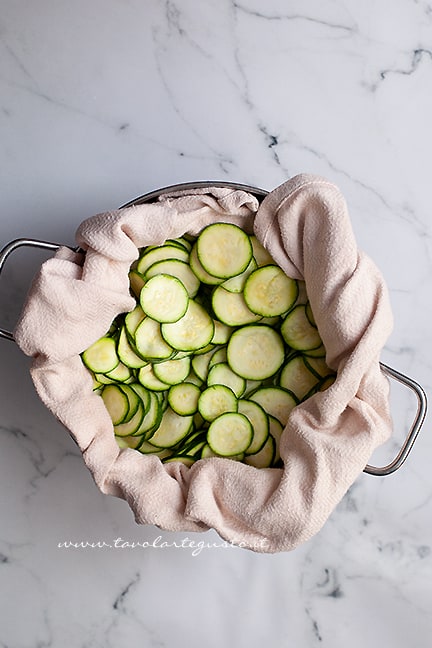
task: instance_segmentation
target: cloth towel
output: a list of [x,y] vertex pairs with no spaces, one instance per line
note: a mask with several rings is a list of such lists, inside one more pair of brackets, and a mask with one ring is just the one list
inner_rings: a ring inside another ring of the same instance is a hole
[[[43,264],[34,281],[14,334],[18,346],[32,358],[31,375],[40,398],[70,433],[81,450],[85,462],[101,492],[126,499],[138,524],[152,524],[169,531],[203,531],[214,528],[225,541],[259,552],[271,553],[292,550],[316,534],[366,465],[375,448],[387,440],[392,429],[389,407],[389,384],[380,369],[379,356],[392,328],[392,317],[386,285],[377,267],[356,245],[345,201],[337,187],[321,177],[298,175],[269,193],[260,204],[255,196],[238,189],[213,187],[160,196],[158,201],[97,215],[81,223],[75,237],[84,254],[62,247],[55,256]],[[92,379],[78,355],[107,331],[116,314],[131,310],[135,303],[129,294],[128,271],[140,248],[188,233],[196,235],[207,224],[218,221],[231,222],[253,231],[281,268],[291,277],[304,280],[318,329],[327,351],[327,364],[337,372],[337,379],[326,391],[318,393],[293,409],[279,445],[284,468],[258,469],[230,459],[207,458],[189,467],[177,462],[162,464],[159,458],[130,449],[119,449],[113,434],[113,426],[101,397],[92,391]]]

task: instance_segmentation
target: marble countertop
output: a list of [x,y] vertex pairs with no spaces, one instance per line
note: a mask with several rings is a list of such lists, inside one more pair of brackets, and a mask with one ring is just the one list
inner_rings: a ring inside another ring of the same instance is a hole
[[[359,247],[374,259],[388,283],[395,323],[381,360],[418,381],[429,394],[432,386],[432,261],[430,187],[432,84],[432,6],[428,0],[330,1],[235,0],[219,2],[111,0],[40,2],[0,2],[0,182],[1,246],[20,236],[73,244],[75,229],[84,218],[116,207],[147,191],[184,181],[211,180],[240,182],[271,189],[300,172],[323,175],[340,187],[347,201]],[[428,648],[432,637],[432,445],[428,419],[405,465],[390,477],[360,475],[318,535],[291,553],[263,555],[232,547],[223,548],[215,532],[185,535],[136,525],[126,502],[99,493],[72,440],[37,398],[28,372],[29,362],[13,343],[0,339],[0,581],[0,645],[5,648],[163,646],[199,647],[288,646]],[[1,326],[12,328],[33,273],[44,255],[20,251],[8,264],[0,280]],[[378,463],[394,455],[415,414],[415,399],[394,384],[392,399],[395,436],[374,458]],[[67,540],[78,545],[67,549],[59,545]],[[120,538],[117,548],[102,547]]]

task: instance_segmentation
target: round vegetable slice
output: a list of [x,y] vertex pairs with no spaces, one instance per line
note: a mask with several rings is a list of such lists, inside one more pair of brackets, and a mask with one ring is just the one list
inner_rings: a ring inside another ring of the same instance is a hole
[[82,359],[85,365],[92,371],[96,373],[106,373],[113,370],[119,363],[119,359],[116,348],[116,344],[114,339],[106,336],[101,338],[95,342],[82,353]]
[[305,351],[316,349],[321,346],[322,341],[318,331],[310,322],[307,316],[305,305],[298,305],[290,311],[284,320],[281,326],[281,333],[286,343],[292,348],[296,350]]
[[232,370],[241,377],[252,380],[263,380],[275,374],[283,363],[284,359],[284,348],[283,341],[278,333],[267,325],[251,325],[236,330],[232,335],[227,347],[227,360]]
[[197,252],[199,261],[206,272],[215,277],[227,278],[235,276],[244,271],[250,263],[252,256],[252,245],[249,236],[240,228],[234,224],[226,223],[215,223],[206,227],[199,235],[197,241]]
[[214,332],[214,326],[212,318],[200,304],[193,300],[189,300],[188,306],[184,316],[174,323],[163,323],[161,326],[161,332],[163,337],[168,344],[175,349],[185,351],[192,351],[204,347],[211,342]]
[[174,276],[166,274],[159,274],[148,279],[142,289],[140,295],[140,301],[141,307],[145,314],[157,321],[161,323],[178,321],[186,312],[189,300],[189,297],[186,289],[182,282]]
[[192,415],[196,413],[198,409],[198,402],[201,392],[198,386],[192,383],[184,382],[184,383],[172,386],[168,393],[168,402],[171,408],[178,414],[183,416],[186,415]]
[[103,390],[101,395],[107,410],[114,425],[118,425],[125,420],[129,412],[129,408],[130,408],[128,399],[124,391],[122,391],[120,387],[116,385],[107,385]]
[[260,404],[266,413],[274,417],[284,426],[287,424],[290,412],[297,405],[297,401],[292,393],[282,388],[269,386],[260,388],[249,397],[249,399]]
[[252,426],[247,417],[242,414],[229,412],[218,416],[210,425],[207,432],[207,442],[212,451],[221,456],[232,456],[243,452],[247,449],[251,442],[253,434]]
[[288,311],[296,301],[298,293],[298,289],[297,282],[285,274],[282,269],[275,265],[269,265],[259,268],[253,271],[246,280],[244,288],[244,298],[247,305],[251,311],[263,316],[268,317],[278,316]]
[[198,291],[200,285],[200,281],[193,271],[188,263],[184,261],[176,259],[167,259],[155,263],[146,271],[145,278],[147,280],[159,274],[164,274],[173,276],[180,280],[186,289],[189,297],[194,297]]
[[228,412],[237,412],[237,398],[230,388],[224,385],[212,385],[214,386],[207,387],[201,394],[198,401],[198,411],[205,420],[212,421],[222,414]]
[[161,448],[166,448],[175,446],[185,437],[186,437],[192,428],[193,418],[192,416],[181,416],[176,413],[169,407],[168,407],[163,414],[159,426],[152,436],[148,440],[153,444]]

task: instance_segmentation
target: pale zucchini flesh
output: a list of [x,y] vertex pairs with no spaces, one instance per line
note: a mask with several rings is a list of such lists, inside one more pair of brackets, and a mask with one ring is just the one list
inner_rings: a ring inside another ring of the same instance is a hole
[[199,261],[206,272],[215,277],[228,278],[233,277],[241,273],[246,269],[250,262],[252,257],[252,245],[248,236],[245,232],[233,224],[225,223],[216,223],[206,227],[200,234],[197,241],[197,253]]

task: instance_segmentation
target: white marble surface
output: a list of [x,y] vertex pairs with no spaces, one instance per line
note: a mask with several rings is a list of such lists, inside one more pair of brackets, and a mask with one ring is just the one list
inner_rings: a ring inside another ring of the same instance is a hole
[[[419,381],[429,393],[432,385],[432,262],[430,188],[432,137],[432,4],[426,0],[335,1],[229,0],[214,1],[110,0],[38,2],[0,0],[0,245],[22,235],[73,244],[75,228],[87,216],[117,206],[146,191],[178,182],[211,179],[250,183],[270,190],[298,172],[319,173],[336,183],[345,194],[360,247],[376,261],[389,284],[396,324],[382,356],[385,362]],[[429,648],[432,634],[432,449],[429,418],[406,464],[394,475],[382,478],[361,475],[318,536],[292,553],[266,556],[234,548],[198,547],[197,542],[221,543],[213,532],[197,536],[167,533],[135,525],[125,502],[99,494],[72,441],[36,397],[28,373],[29,362],[12,343],[0,339],[0,644],[3,648],[163,646],[197,647],[290,646]],[[33,267],[41,262],[20,251],[1,277],[2,326],[12,326]],[[391,456],[414,414],[415,403],[398,387],[392,397],[396,437],[377,459]],[[112,543],[116,538],[155,545],[147,548],[58,548],[60,541]]]

